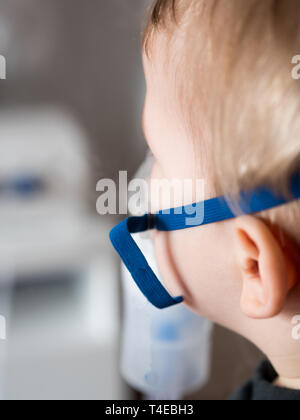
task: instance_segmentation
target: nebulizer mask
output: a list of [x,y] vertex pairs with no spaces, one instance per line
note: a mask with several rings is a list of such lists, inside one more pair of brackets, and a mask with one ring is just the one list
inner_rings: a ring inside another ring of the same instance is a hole
[[[212,326],[211,322],[193,313],[183,305],[172,306],[162,311],[149,302],[140,292],[125,264],[122,264],[122,282],[124,310],[122,337],[121,362],[121,369],[124,379],[134,388],[143,394],[144,398],[158,400],[178,400],[204,385],[209,378],[210,368]],[[163,280],[156,261],[154,245],[150,231],[133,233],[133,240],[142,251],[157,278]],[[153,158],[150,152],[134,179],[141,179],[147,182],[150,176],[153,164]],[[140,207],[149,208],[148,203],[140,203]],[[149,198],[141,195],[141,201]]]
[[[122,348],[122,373],[126,380],[135,388],[151,399],[180,399],[205,384],[209,376],[211,346],[212,326],[210,322],[191,312],[183,304],[184,296],[173,297],[165,287],[155,259],[154,244],[146,233],[154,229],[163,232],[174,231],[229,220],[243,214],[253,214],[279,206],[300,198],[300,176],[298,173],[291,178],[289,199],[264,186],[252,191],[241,192],[239,197],[234,201],[240,213],[235,213],[227,197],[219,197],[190,205],[141,216],[131,216],[115,227],[110,234],[111,241],[123,262],[124,318]],[[199,220],[199,208],[203,208],[202,215]],[[148,160],[146,167],[151,168]],[[192,217],[193,211],[196,216]]]

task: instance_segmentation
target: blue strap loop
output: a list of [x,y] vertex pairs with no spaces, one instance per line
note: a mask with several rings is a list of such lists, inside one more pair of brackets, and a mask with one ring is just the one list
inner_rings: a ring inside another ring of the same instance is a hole
[[[187,222],[187,218],[191,219],[191,215],[197,204],[173,209],[167,211],[161,211],[156,214],[146,214],[140,217],[130,217],[115,227],[110,233],[110,238],[113,245],[131,274],[134,280],[146,298],[156,307],[160,309],[166,308],[183,302],[183,297],[177,297],[173,298],[163,286],[147,262],[143,254],[133,239],[131,234],[142,232],[153,229],[161,231],[172,231],[185,229],[233,219],[237,216],[230,207],[225,197],[218,197],[199,203],[203,208],[203,218],[200,223],[196,223],[192,226]],[[290,189],[290,198],[287,198],[265,187],[259,188],[253,191],[241,193],[237,204],[241,214],[254,214],[274,208],[295,200],[300,199],[300,172],[291,178]]]
[[143,232],[154,226],[155,215],[145,215],[141,217],[131,217],[125,220],[114,228],[110,233],[110,239],[114,247],[120,256],[128,270],[131,274],[138,287],[151,304],[160,309],[166,308],[183,302],[183,297],[177,297],[173,298],[162,285],[148,263],[146,259],[131,236],[132,233]]

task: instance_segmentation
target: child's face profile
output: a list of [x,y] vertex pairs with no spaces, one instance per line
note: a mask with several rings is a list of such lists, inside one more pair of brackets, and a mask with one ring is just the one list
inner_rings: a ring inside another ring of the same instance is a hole
[[[158,262],[164,279],[173,295],[185,295],[185,301],[193,310],[218,322],[233,327],[234,318],[234,307],[239,307],[239,297],[238,288],[231,288],[230,297],[227,292],[229,285],[223,278],[232,278],[234,283],[236,271],[234,248],[231,238],[233,227],[231,223],[189,229],[182,231],[166,233],[155,232],[155,243]],[[187,135],[180,116],[180,106],[173,87],[172,73],[166,73],[166,66],[164,57],[166,45],[163,35],[159,35],[156,40],[151,59],[145,54],[143,58],[147,88],[143,117],[143,126],[146,138],[155,158],[155,163],[152,174],[152,179],[183,180],[188,179],[194,182],[200,177],[205,181],[205,198],[209,198],[209,181],[208,174],[202,169],[197,168],[192,140]],[[157,211],[164,207],[157,197],[152,196],[152,204]],[[173,202],[174,206],[192,203],[188,202],[180,203]],[[230,304],[231,310],[227,310]]]
[[[157,258],[160,270],[165,283],[171,294],[175,296],[184,296],[185,304],[194,311],[246,337],[267,354],[278,371],[284,371],[286,376],[290,375],[289,364],[284,363],[281,354],[283,348],[291,351],[290,347],[295,345],[291,338],[290,323],[300,296],[295,270],[295,261],[291,256],[297,253],[292,242],[290,249],[296,252],[290,253],[287,247],[282,247],[279,237],[259,217],[243,216],[236,220],[172,232],[155,232],[154,237]],[[189,135],[181,117],[182,99],[174,87],[176,83],[176,73],[169,70],[173,68],[166,60],[166,40],[162,32],[156,36],[151,49],[152,53],[150,58],[144,51],[143,58],[147,90],[143,115],[143,126],[146,138],[155,158],[152,179],[182,180],[187,179],[195,180],[201,178],[205,180],[205,199],[213,197],[211,181],[205,156],[201,156],[201,166],[198,165],[193,140]],[[165,208],[156,196],[151,196],[153,209],[158,210]],[[192,204],[185,201],[178,203],[174,200],[173,205]]]

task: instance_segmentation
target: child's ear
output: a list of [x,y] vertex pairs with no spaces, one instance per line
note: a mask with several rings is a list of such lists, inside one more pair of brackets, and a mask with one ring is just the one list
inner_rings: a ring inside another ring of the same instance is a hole
[[282,246],[279,239],[274,234],[268,225],[262,220],[253,216],[241,216],[236,221],[237,251],[238,263],[241,271],[242,285],[241,308],[244,314],[249,317],[259,319],[265,319],[273,317],[279,314],[282,310],[289,292],[294,287],[296,278],[296,270],[291,260],[287,254],[287,249]]

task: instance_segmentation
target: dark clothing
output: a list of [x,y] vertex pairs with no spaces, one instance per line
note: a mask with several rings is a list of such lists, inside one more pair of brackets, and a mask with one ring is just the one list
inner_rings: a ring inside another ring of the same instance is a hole
[[232,396],[230,400],[235,401],[241,400],[248,401],[271,401],[275,400],[282,401],[295,401],[300,400],[300,390],[294,390],[282,388],[272,385],[278,376],[272,366],[268,361],[264,361],[257,370],[255,374],[253,379],[246,384],[238,391]]

